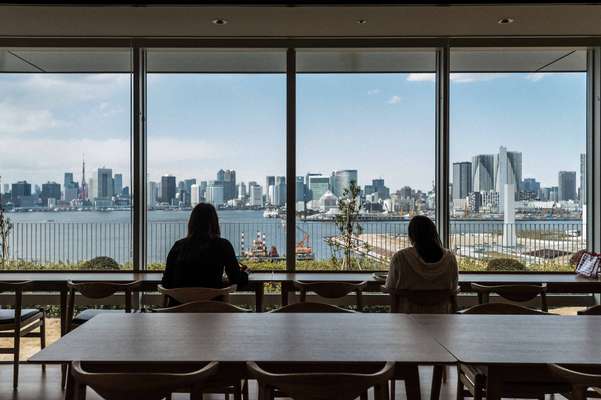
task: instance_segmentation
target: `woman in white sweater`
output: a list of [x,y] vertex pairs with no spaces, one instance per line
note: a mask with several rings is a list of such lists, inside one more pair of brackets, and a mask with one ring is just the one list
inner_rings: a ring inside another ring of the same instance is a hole
[[[443,248],[435,224],[426,216],[415,216],[410,222],[408,228],[408,235],[412,246],[399,251],[392,257],[386,282],[385,287],[392,291],[400,289],[419,290],[442,290],[446,289],[455,290],[458,285],[458,269],[456,259],[452,252]],[[408,312],[445,313],[449,311],[449,304],[444,304],[417,308],[409,304],[401,296],[398,310],[402,312]]]

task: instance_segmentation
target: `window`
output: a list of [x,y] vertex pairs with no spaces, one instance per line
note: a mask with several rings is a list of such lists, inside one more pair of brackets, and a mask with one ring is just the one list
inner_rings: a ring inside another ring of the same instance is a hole
[[[0,48],[0,168],[0,192],[5,221],[11,220],[12,228],[6,232],[3,269],[102,269],[131,268],[131,193],[130,189],[131,55],[129,49],[60,49]],[[114,261],[103,259],[86,262],[99,256],[110,257]]]
[[232,243],[238,257],[253,269],[285,268],[286,240],[284,218],[286,206],[285,149],[286,126],[285,117],[286,97],[285,50],[190,49],[153,49],[148,51],[148,88],[147,101],[148,161],[147,204],[149,268],[162,269],[169,250],[175,241],[185,237],[191,209],[200,202],[212,203],[219,211],[221,235]]
[[[411,215],[422,214],[434,218],[435,208],[434,178],[435,164],[435,52],[431,50],[369,49],[299,49],[297,53],[297,214],[297,269],[323,269],[336,270],[365,269],[380,270],[387,269],[390,257],[398,250],[409,246],[406,230]],[[352,230],[341,221],[341,216],[352,215]]]
[[577,251],[586,248],[586,225],[583,221],[586,185],[586,49],[568,48],[468,49],[453,49],[451,56],[451,66],[450,197],[451,229],[450,244],[457,254],[463,270],[486,269],[490,258],[511,258],[515,262],[500,262],[504,268],[536,270],[571,271],[570,258]]

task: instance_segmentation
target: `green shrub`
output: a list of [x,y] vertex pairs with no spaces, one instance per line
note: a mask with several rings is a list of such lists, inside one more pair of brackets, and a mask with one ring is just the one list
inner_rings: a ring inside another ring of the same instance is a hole
[[81,266],[81,270],[119,270],[120,268],[119,264],[115,260],[110,257],[100,256],[101,257],[96,257],[83,263]]
[[525,265],[521,262],[517,260],[509,258],[493,258],[488,261],[486,270],[490,272],[498,272],[521,271],[526,271],[527,269]]

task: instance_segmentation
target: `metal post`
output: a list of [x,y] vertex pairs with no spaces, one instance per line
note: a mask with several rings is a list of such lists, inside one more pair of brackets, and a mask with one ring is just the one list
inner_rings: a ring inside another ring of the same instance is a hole
[[286,119],[286,178],[287,182],[286,225],[286,270],[294,273],[296,257],[295,251],[296,239],[295,235],[296,231],[296,54],[294,49],[291,48],[287,50],[287,70],[286,68],[287,97],[286,104],[287,108]]
[[133,213],[132,217],[133,235],[133,267],[135,272],[145,268],[146,264],[146,240],[147,236],[146,217],[146,172],[147,168],[146,161],[146,54],[144,49],[135,47],[133,51],[132,107],[132,161]]
[[436,221],[440,236],[444,247],[449,247],[449,195],[448,191],[449,185],[449,109],[450,53],[448,44],[443,47],[437,49],[436,56],[436,174],[435,179],[436,201]]

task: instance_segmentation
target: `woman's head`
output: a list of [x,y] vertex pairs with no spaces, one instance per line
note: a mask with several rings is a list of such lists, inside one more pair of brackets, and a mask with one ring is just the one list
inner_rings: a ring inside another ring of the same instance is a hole
[[416,216],[411,219],[408,228],[408,235],[412,244],[416,249],[421,258],[428,262],[436,262],[442,257],[443,253],[442,244],[435,225],[427,216]]
[[194,207],[190,216],[188,224],[188,238],[195,238],[206,237],[215,238],[220,237],[219,221],[216,209],[211,204],[205,203],[200,203]]

